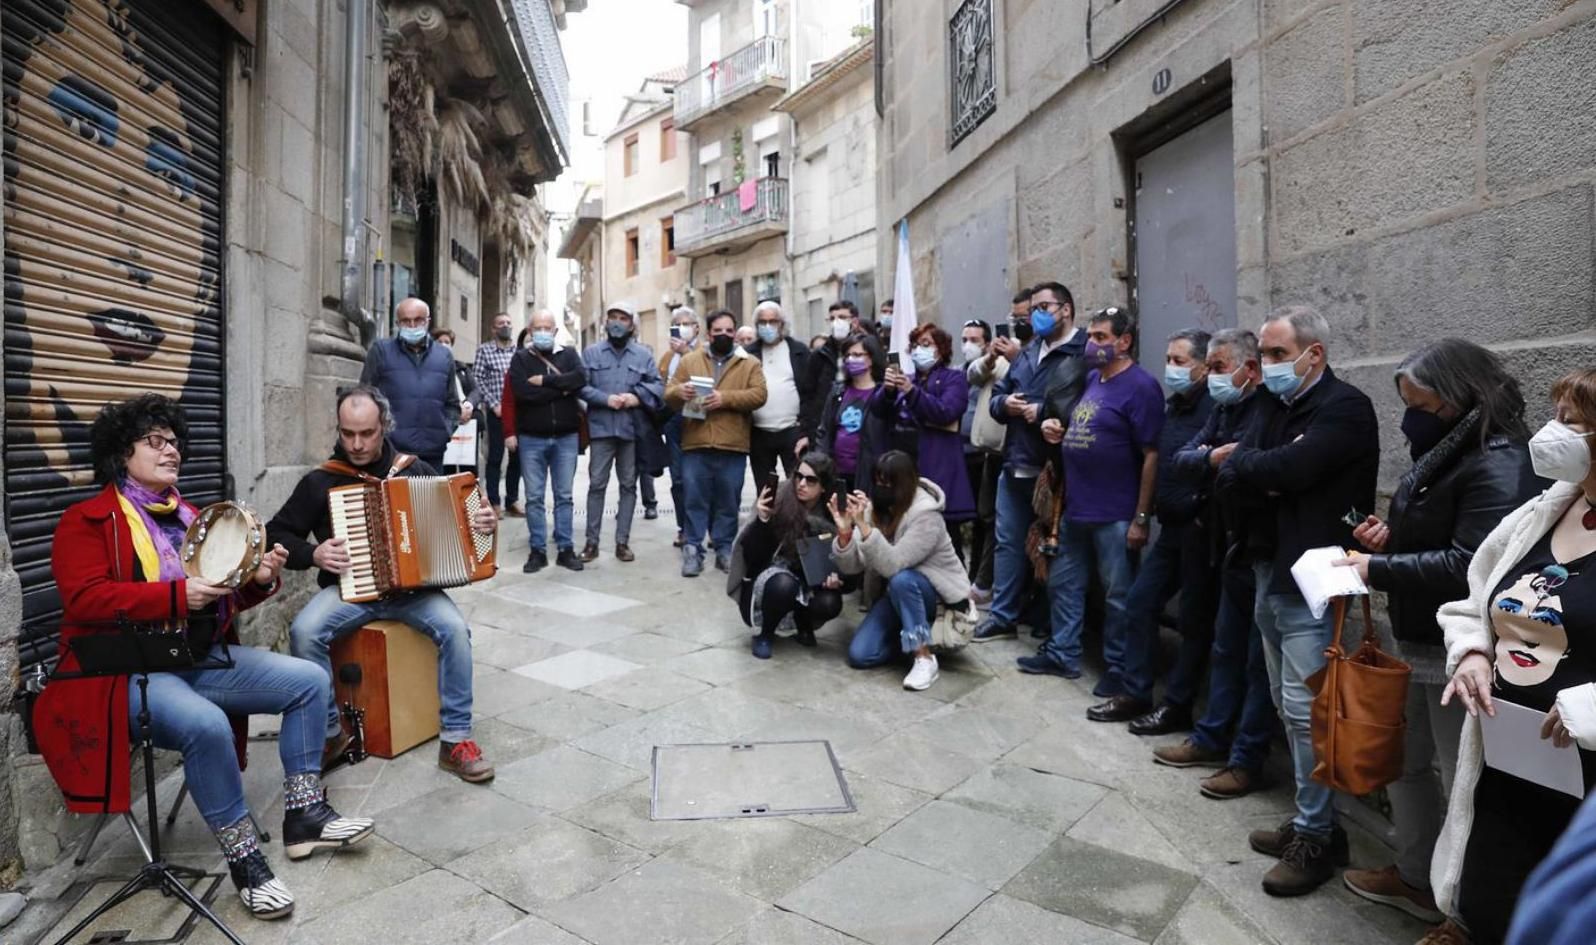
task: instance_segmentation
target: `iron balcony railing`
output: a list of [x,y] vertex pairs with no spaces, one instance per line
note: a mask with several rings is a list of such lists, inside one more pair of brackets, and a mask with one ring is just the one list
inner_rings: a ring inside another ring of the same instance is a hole
[[767,177],[748,182],[743,185],[680,209],[674,216],[676,251],[683,254],[731,240],[743,233],[758,230],[778,230],[786,226],[789,210],[787,179]]
[[674,89],[674,111],[676,126],[682,127],[703,115],[735,100],[755,89],[771,83],[785,89],[788,76],[788,66],[785,40],[777,36],[765,36],[727,56],[713,62]]

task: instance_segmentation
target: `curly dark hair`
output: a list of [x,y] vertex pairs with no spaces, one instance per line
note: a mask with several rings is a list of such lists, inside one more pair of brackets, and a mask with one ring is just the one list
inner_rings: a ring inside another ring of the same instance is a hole
[[181,405],[177,401],[157,393],[146,393],[127,401],[106,404],[91,425],[89,435],[95,481],[102,484],[114,481],[122,475],[137,440],[158,428],[170,428],[186,450],[188,429]]

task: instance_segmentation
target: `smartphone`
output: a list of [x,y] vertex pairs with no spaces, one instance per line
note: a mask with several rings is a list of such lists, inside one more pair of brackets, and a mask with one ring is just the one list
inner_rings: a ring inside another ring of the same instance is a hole
[[680,340],[684,338],[684,333],[687,326],[679,325],[672,325],[670,328],[670,336],[674,339]]
[[994,326],[995,337],[1002,338],[1007,338],[1011,337],[1011,325],[1005,321],[999,321]]
[[763,495],[766,489],[770,490],[773,496],[779,487],[780,477],[778,472],[773,471],[761,482],[759,494]]

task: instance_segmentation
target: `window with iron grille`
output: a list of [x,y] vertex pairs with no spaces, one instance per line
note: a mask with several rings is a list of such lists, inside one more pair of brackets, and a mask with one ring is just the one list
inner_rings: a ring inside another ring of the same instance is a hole
[[950,131],[949,148],[957,144],[995,111],[996,103],[992,0],[963,0],[949,22]]

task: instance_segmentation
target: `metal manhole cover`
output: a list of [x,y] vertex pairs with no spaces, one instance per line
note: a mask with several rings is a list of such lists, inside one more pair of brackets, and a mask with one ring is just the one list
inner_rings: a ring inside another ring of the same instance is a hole
[[805,741],[747,742],[658,746],[654,747],[651,816],[652,820],[688,820],[824,813],[849,813],[857,810],[828,740]]

